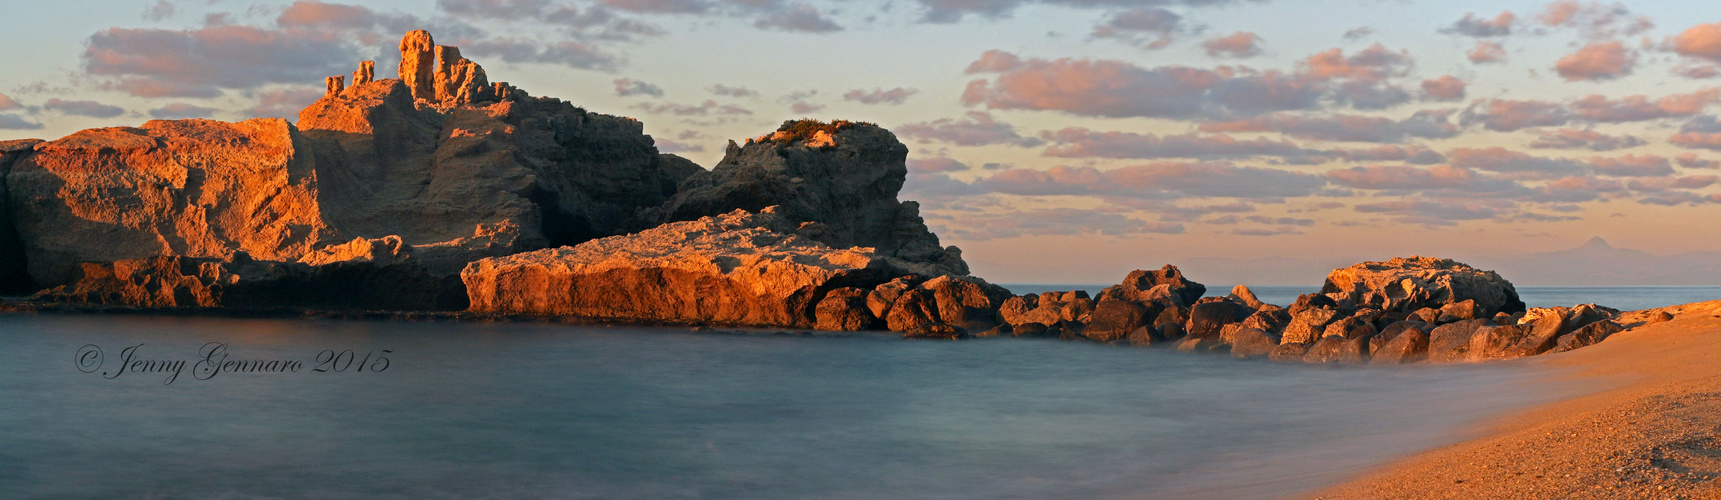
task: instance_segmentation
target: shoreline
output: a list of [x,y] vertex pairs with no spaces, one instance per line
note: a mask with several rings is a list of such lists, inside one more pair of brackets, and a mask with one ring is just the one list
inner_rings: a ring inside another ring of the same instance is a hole
[[1672,321],[1635,327],[1584,349],[1522,360],[1530,365],[1557,369],[1555,383],[1602,385],[1597,390],[1488,419],[1471,428],[1471,438],[1392,461],[1358,474],[1338,484],[1288,497],[1314,499],[1409,498],[1721,498],[1721,300],[1627,313],[1638,314],[1665,310],[1676,315]]

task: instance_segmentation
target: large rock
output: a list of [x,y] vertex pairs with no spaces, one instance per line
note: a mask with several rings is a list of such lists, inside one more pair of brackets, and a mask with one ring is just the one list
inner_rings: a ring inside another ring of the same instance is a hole
[[869,289],[902,275],[924,270],[862,247],[837,249],[795,233],[800,224],[769,208],[756,214],[738,210],[721,216],[668,224],[635,234],[598,239],[577,245],[484,259],[471,263],[461,274],[471,301],[470,311],[484,313],[559,315],[695,323],[803,327],[815,327],[815,307],[830,291],[846,287]]
[[237,123],[202,120],[150,121],[140,128],[124,127],[83,130],[58,140],[35,145],[32,153],[15,160],[6,176],[7,202],[25,251],[30,276],[41,285],[65,284],[79,277],[78,262],[109,262],[158,256],[220,257],[241,251],[262,260],[292,261],[324,244],[343,242],[324,218],[315,159],[308,138],[282,119],[255,119]]
[[28,273],[26,252],[15,225],[9,199],[9,188],[5,180],[15,160],[33,152],[35,146],[43,141],[35,139],[23,139],[19,140],[0,141],[0,295],[24,294],[39,289]]
[[1206,287],[1202,284],[1187,280],[1177,267],[1167,264],[1158,271],[1136,270],[1128,274],[1121,284],[1108,287],[1101,292],[1100,299],[1111,298],[1143,303],[1156,302],[1185,309],[1195,304],[1205,293]]
[[822,330],[845,331],[869,330],[875,328],[877,317],[869,311],[866,300],[869,291],[858,288],[846,287],[830,291],[817,305],[815,315],[815,328]]
[[828,123],[806,120],[785,122],[776,132],[748,141],[744,147],[731,142],[722,161],[709,172],[697,173],[680,184],[678,192],[660,207],[641,215],[651,223],[691,220],[736,209],[755,210],[778,205],[783,213],[796,219],[823,224],[823,231],[809,236],[839,249],[853,246],[874,247],[879,255],[935,265],[938,274],[967,275],[968,269],[956,247],[941,247],[937,237],[927,229],[914,201],[900,202],[896,197],[905,180],[907,148],[890,132],[871,124],[839,121]]
[[1370,362],[1378,364],[1400,364],[1416,362],[1427,358],[1430,338],[1429,331],[1418,328],[1401,328],[1396,330],[1391,326],[1381,334],[1374,339],[1386,338],[1384,342],[1378,343],[1379,347],[1373,347],[1377,344],[1371,343]]
[[1477,330],[1487,325],[1488,320],[1477,319],[1456,322],[1436,327],[1430,334],[1428,349],[1428,360],[1435,362],[1456,362],[1469,360],[1473,337]]
[[1087,337],[1098,342],[1109,342],[1127,338],[1133,332],[1138,329],[1151,326],[1152,321],[1159,311],[1135,302],[1115,299],[1102,299],[1097,304],[1091,314],[1091,319],[1082,333]]
[[1190,317],[1187,329],[1188,335],[1204,338],[1217,338],[1226,325],[1240,322],[1252,315],[1255,311],[1247,306],[1230,300],[1218,300],[1195,304],[1190,311]]
[[[1524,310],[1524,305],[1512,285],[1493,271],[1482,271],[1452,260],[1413,256],[1409,258],[1394,258],[1386,262],[1366,262],[1330,272],[1321,292],[1325,294],[1335,294],[1353,302],[1358,306],[1369,306],[1388,311],[1411,312],[1425,307],[1438,309],[1472,299],[1475,307],[1468,309],[1470,318],[1489,318],[1497,312],[1515,312]],[[1453,309],[1449,312],[1467,312],[1461,309]]]
[[1222,340],[1231,345],[1230,353],[1234,357],[1241,359],[1252,359],[1269,357],[1280,345],[1279,340],[1268,332],[1256,328],[1246,327],[1240,327],[1235,329]]
[[1328,336],[1311,345],[1303,358],[1303,362],[1320,364],[1333,363],[1360,364],[1368,361],[1368,338],[1350,339],[1338,336]]
[[1569,351],[1598,343],[1610,336],[1625,330],[1622,326],[1610,320],[1602,320],[1587,325],[1569,334],[1564,335],[1559,338],[1554,348],[1549,351],[1554,353]]
[[1529,325],[1505,325],[1503,326],[1484,326],[1477,329],[1472,336],[1467,359],[1476,361],[1522,357],[1527,355],[1518,347],[1528,341],[1532,342],[1533,330]]
[[1025,295],[1009,298],[1000,308],[999,313],[1005,322],[1013,326],[1028,323],[1038,323],[1044,325],[1053,325],[1063,321],[1087,322],[1096,304],[1085,291],[1067,291]]

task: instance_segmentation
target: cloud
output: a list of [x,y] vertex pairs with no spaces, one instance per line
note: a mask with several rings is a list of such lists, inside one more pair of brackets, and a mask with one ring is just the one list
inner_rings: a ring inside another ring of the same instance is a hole
[[1458,127],[1449,122],[1447,112],[1420,111],[1405,119],[1396,121],[1389,118],[1357,115],[1339,114],[1315,116],[1304,116],[1280,113],[1233,121],[1202,123],[1198,130],[1209,132],[1256,132],[1275,131],[1298,138],[1332,141],[1399,143],[1410,137],[1427,138],[1450,138],[1460,133]]
[[144,20],[159,21],[164,20],[171,17],[177,12],[174,4],[166,0],[158,0],[155,4],[147,8],[142,15]]
[[945,157],[932,157],[926,158],[909,159],[905,162],[910,172],[919,173],[938,173],[959,172],[969,170],[969,166],[953,159]]
[[790,112],[803,115],[813,113],[823,109],[824,105],[817,104],[804,101],[796,101],[790,104]]
[[1466,125],[1481,123],[1488,130],[1508,132],[1530,127],[1565,125],[1571,120],[1571,112],[1561,103],[1546,101],[1532,100],[1482,99],[1471,104],[1460,117],[1460,123]]
[[853,101],[868,105],[885,104],[899,105],[904,103],[906,99],[918,93],[917,89],[897,87],[889,90],[876,89],[869,91],[857,89],[849,91],[842,96],[844,100]]
[[1343,33],[1342,38],[1348,41],[1362,38],[1373,34],[1377,31],[1374,28],[1366,26],[1362,26],[1360,27],[1352,28],[1347,30]]
[[1713,87],[1686,94],[1670,94],[1651,103],[1646,96],[1640,95],[1629,96],[1616,100],[1611,100],[1599,95],[1592,95],[1573,101],[1572,106],[1576,117],[1595,122],[1630,122],[1675,117],[1693,116],[1701,113],[1707,106],[1721,100],[1721,89]]
[[1259,3],[1266,0],[1037,0],[918,0],[926,9],[922,21],[936,23],[952,23],[960,20],[967,15],[975,15],[991,18],[1008,17],[1014,9],[1023,5],[1034,4],[1056,5],[1079,8],[1112,7],[1156,7],[1179,6],[1198,7],[1221,6],[1251,2]]
[[1426,95],[1436,100],[1445,101],[1462,100],[1465,96],[1467,83],[1450,75],[1445,75],[1436,79],[1423,80],[1421,87]]
[[1466,189],[1499,190],[1511,184],[1485,178],[1473,170],[1447,165],[1436,165],[1426,168],[1403,166],[1386,166],[1376,165],[1326,171],[1326,177],[1336,185],[1359,189],[1385,190]]
[[1348,78],[1371,82],[1380,81],[1392,76],[1400,76],[1408,72],[1413,62],[1406,51],[1395,52],[1377,43],[1350,56],[1345,56],[1342,49],[1334,48],[1318,53],[1307,58],[1304,63],[1306,73],[1316,78],[1326,79],[1333,78]]
[[1253,167],[1240,167],[1224,162],[1199,162],[1195,163],[1161,162],[1102,171],[1089,167],[1054,167],[1048,170],[1010,169],[976,181],[974,185],[986,191],[1030,196],[1045,195],[1094,195],[1166,200],[1189,196],[1200,197],[1273,198],[1308,196],[1327,185],[1323,177],[1284,170]]
[[14,99],[4,94],[0,94],[0,111],[5,111],[19,108],[20,106]]
[[629,107],[644,111],[651,114],[669,114],[679,116],[739,115],[752,115],[752,111],[733,104],[719,104],[713,100],[707,100],[698,105],[688,105],[673,103],[640,103]]
[[[1326,79],[1375,74],[1379,67],[1348,64],[1352,58],[1336,57],[1342,68],[1320,67],[1321,74],[1287,74],[1275,71],[1258,72],[1241,68],[1202,69],[1180,66],[1143,68],[1124,61],[1079,59],[1031,59],[1024,61],[1008,53],[989,52],[969,67],[970,72],[1000,72],[994,81],[976,80],[969,83],[962,96],[963,105],[983,105],[991,109],[1055,110],[1085,116],[1182,118],[1198,116],[1253,115],[1267,112],[1317,108],[1327,88]],[[1317,59],[1321,65],[1332,61],[1325,57]]]
[[1094,27],[1092,38],[1108,38],[1117,39],[1152,50],[1162,48],[1173,42],[1175,36],[1182,30],[1182,17],[1168,10],[1160,8],[1134,8],[1114,12]]
[[1041,132],[1041,138],[1056,143],[1044,150],[1043,155],[1050,157],[1091,158],[1127,158],[1146,159],[1169,158],[1193,158],[1202,159],[1264,155],[1277,156],[1307,156],[1321,153],[1302,148],[1286,140],[1274,141],[1262,138],[1240,140],[1224,134],[1200,135],[1195,133],[1163,136],[1125,132],[1096,132],[1083,128],[1069,127],[1061,130]]
[[1721,168],[1721,161],[1700,158],[1696,153],[1682,153],[1674,158],[1680,166],[1685,168],[1706,169],[1714,169]]
[[1475,13],[1467,13],[1459,20],[1449,27],[1441,29],[1441,32],[1473,37],[1498,37],[1510,35],[1516,18],[1515,14],[1509,11],[1503,11],[1491,20],[1475,16]]
[[664,93],[661,88],[655,85],[641,81],[627,78],[613,80],[614,88],[618,96],[622,96],[647,95],[657,97],[662,97]]
[[99,118],[110,118],[118,116],[126,112],[123,108],[88,100],[77,100],[71,101],[55,98],[49,100],[42,105],[43,109],[58,111],[66,114]]
[[981,146],[997,144],[1031,147],[1041,145],[1041,140],[1018,135],[1011,124],[995,120],[990,113],[971,111],[961,120],[945,118],[932,121],[902,125],[895,129],[896,134],[917,139],[922,143],[935,141],[952,143],[961,146]]
[[1557,73],[1567,81],[1594,81],[1609,80],[1630,74],[1636,61],[1635,54],[1624,47],[1622,42],[1616,41],[1593,42],[1573,53],[1560,59],[1555,66]]
[[1470,51],[1466,52],[1467,57],[1472,63],[1481,64],[1504,62],[1507,57],[1507,53],[1501,45],[1495,42],[1484,40],[1478,40],[1475,45]]
[[1639,35],[1655,26],[1646,16],[1634,16],[1624,5],[1617,3],[1606,5],[1593,1],[1587,4],[1574,0],[1557,0],[1548,4],[1536,18],[1547,26],[1574,29],[1583,37],[1589,39],[1598,39]]
[[1260,43],[1262,39],[1254,33],[1239,31],[1227,36],[1210,39],[1202,43],[1202,47],[1207,54],[1212,57],[1222,57],[1247,58],[1261,54],[1262,50]]
[[171,119],[204,118],[210,117],[218,110],[213,108],[198,106],[181,102],[174,102],[149,111],[148,114],[154,119]]
[[640,13],[665,14],[689,14],[702,13],[711,9],[711,4],[703,0],[598,0],[607,6],[621,10]]
[[15,114],[0,114],[0,129],[9,130],[38,130],[45,127],[41,123],[33,122]]
[[158,96],[205,97],[219,93],[215,88],[250,89],[269,83],[297,83],[320,80],[325,75],[345,73],[356,57],[351,49],[332,36],[307,30],[271,31],[246,26],[228,25],[181,31],[172,30],[111,28],[94,34],[87,41],[83,56],[84,70],[93,75],[119,77],[129,82],[120,87],[141,96],[150,92]]
[[1393,216],[1396,222],[1429,226],[1448,226],[1455,225],[1457,221],[1464,221],[1490,219],[1499,215],[1500,211],[1484,202],[1476,201],[1413,199],[1398,200],[1353,205],[1353,209],[1358,212]]
[[1712,185],[1721,180],[1721,178],[1713,175],[1695,175],[1695,176],[1671,177],[1653,177],[1631,180],[1626,184],[1631,190],[1641,192],[1654,192],[1675,189],[1701,189]]
[[665,139],[654,139],[654,143],[659,152],[666,153],[703,152],[706,148],[702,145]]
[[[379,16],[368,8],[355,5],[333,4],[310,0],[299,0],[285,8],[275,21],[279,26],[287,28],[331,28],[361,30],[372,28],[378,23]],[[445,1],[438,4],[450,3]]]
[[277,117],[295,119],[301,110],[323,97],[326,89],[307,87],[298,87],[294,88],[279,88],[271,89],[257,93],[257,104],[243,111],[251,117]]
[[979,241],[1027,236],[1073,235],[1087,234],[1116,235],[1149,233],[1166,234],[1181,234],[1186,230],[1182,224],[1147,222],[1120,214],[1073,208],[1047,208],[1049,209],[1012,210],[1006,213],[963,214],[946,218],[950,222],[936,224],[935,231],[958,241]]
[[756,91],[743,87],[732,87],[720,84],[717,84],[707,88],[707,90],[716,95],[735,97],[751,97],[759,95]]
[[437,7],[447,13],[467,17],[514,19],[539,15],[549,4],[548,0],[437,0]]
[[1698,24],[1686,30],[1673,38],[1672,43],[1673,48],[1678,54],[1689,57],[1705,59],[1721,63],[1721,22],[1706,24]]
[[1716,150],[1721,150],[1721,124],[1715,116],[1699,116],[1692,119],[1682,126],[1679,132],[1669,137],[1669,142],[1675,145],[1687,148],[1696,148]]
[[1453,166],[1510,174],[1530,174],[1538,176],[1576,174],[1583,171],[1587,165],[1574,160],[1538,157],[1496,146],[1484,148],[1456,148],[1446,153]]
[[1645,141],[1630,135],[1609,135],[1589,130],[1561,128],[1554,130],[1542,132],[1536,140],[1529,145],[1533,148],[1560,149],[1587,149],[1595,151],[1606,151],[1634,147],[1644,145]]
[[840,31],[844,28],[822,14],[817,9],[810,5],[802,3],[796,3],[788,6],[778,11],[764,15],[755,22],[755,27],[763,29],[772,29],[784,31],[808,33],[822,33]]
[[1721,77],[1721,67],[1714,64],[1702,63],[1685,63],[1674,66],[1669,72],[1674,75],[1692,79],[1707,79]]
[[1671,175],[1674,171],[1667,158],[1654,155],[1638,155],[1628,154],[1617,158],[1601,157],[1593,157],[1589,159],[1589,164],[1601,175],[1616,177],[1649,177]]
[[1420,146],[1383,145],[1367,149],[1335,150],[1325,152],[1325,154],[1344,161],[1358,162],[1401,161],[1416,165],[1430,165],[1445,162],[1446,158],[1439,153]]
[[965,74],[986,73],[1003,73],[1013,71],[1021,67],[1023,63],[1020,57],[1008,52],[994,49],[985,52],[965,69]]
[[489,39],[471,41],[462,47],[463,52],[474,55],[497,57],[506,62],[513,63],[537,63],[558,64],[574,68],[604,71],[613,71],[619,64],[618,58],[602,51],[594,45],[581,42],[566,41],[546,44],[523,38],[498,37]]

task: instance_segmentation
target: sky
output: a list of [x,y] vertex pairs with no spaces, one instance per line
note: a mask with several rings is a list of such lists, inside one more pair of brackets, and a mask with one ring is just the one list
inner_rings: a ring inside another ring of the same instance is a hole
[[57,138],[83,128],[136,125],[151,119],[295,117],[322,93],[323,76],[350,75],[361,60],[376,60],[378,78],[394,77],[400,35],[421,28],[485,67],[487,77],[598,112],[639,118],[662,150],[713,166],[729,140],[760,136],[788,118],[872,121],[894,132],[911,150],[904,199],[918,200],[928,223],[946,244],[959,245],[976,274],[1003,283],[1113,283],[1130,270],[1203,257],[1383,260],[1401,254],[1494,258],[1575,247],[1597,235],[1615,245],[1664,255],[1721,248],[1721,2],[1290,0],[438,0],[347,3],[306,1],[154,0],[56,2],[13,11],[0,60],[0,139]]

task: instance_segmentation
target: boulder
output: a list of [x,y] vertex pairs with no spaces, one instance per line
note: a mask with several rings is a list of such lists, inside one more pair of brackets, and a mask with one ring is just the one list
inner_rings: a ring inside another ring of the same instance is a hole
[[1440,314],[1443,318],[1449,316],[1456,319],[1452,321],[1474,319],[1479,319],[1476,303],[1473,299],[1465,299],[1465,300],[1444,305],[1440,309]]
[[1131,332],[1151,324],[1151,311],[1142,305],[1131,301],[1103,298],[1097,304],[1083,333],[1087,338],[1101,342],[1109,342],[1127,338]]
[[[1419,328],[1403,328],[1395,329],[1391,327],[1374,339],[1387,338],[1387,340],[1378,344],[1371,343],[1370,362],[1380,364],[1401,364],[1421,361],[1427,358],[1430,339],[1429,331]],[[1390,332],[1391,336],[1387,337]]]
[[1304,363],[1326,364],[1331,363],[1360,364],[1368,361],[1368,338],[1350,339],[1337,336],[1322,337],[1318,342],[1310,346],[1303,358]]
[[1227,297],[1252,309],[1260,309],[1265,306],[1247,286],[1239,284],[1235,286]]
[[773,133],[748,141],[743,147],[731,142],[719,164],[708,172],[699,172],[681,182],[679,190],[659,207],[642,212],[643,225],[691,220],[739,209],[758,210],[771,205],[797,220],[820,223],[824,231],[810,237],[835,247],[870,247],[883,256],[933,265],[937,274],[965,275],[969,273],[958,248],[940,246],[937,236],[930,232],[919,215],[917,203],[898,201],[897,195],[905,181],[907,148],[885,129],[866,123],[838,121],[830,123],[803,120],[786,122]]
[[1060,321],[1086,321],[1086,317],[1093,312],[1096,303],[1089,298],[1085,291],[1073,291],[1071,292],[1050,292],[1013,297],[1005,301],[999,308],[1000,315],[1006,323],[1013,325],[1031,322],[1050,325]]
[[1556,345],[1548,352],[1564,352],[1584,347],[1598,343],[1610,336],[1625,330],[1622,326],[1610,320],[1602,320],[1587,325],[1569,334],[1563,335],[1557,340]]
[[1371,316],[1366,315],[1360,316],[1353,315],[1333,322],[1327,325],[1322,334],[1323,337],[1335,336],[1350,339],[1371,337],[1377,333]]
[[1321,293],[1340,295],[1360,306],[1370,306],[1389,311],[1415,311],[1425,307],[1439,309],[1468,300],[1474,301],[1469,318],[1488,318],[1501,311],[1509,313],[1524,310],[1524,305],[1511,284],[1492,271],[1482,271],[1452,260],[1413,256],[1408,258],[1395,258],[1385,262],[1365,262],[1331,272],[1322,288]]
[[1292,318],[1285,309],[1273,308],[1260,308],[1240,323],[1244,327],[1256,328],[1268,332],[1283,332],[1290,322]]
[[1230,352],[1233,357],[1241,359],[1267,358],[1280,346],[1279,339],[1268,332],[1256,328],[1246,327],[1238,327],[1223,340],[1231,346]]
[[1292,313],[1291,321],[1285,328],[1281,338],[1283,343],[1303,343],[1312,344],[1324,336],[1325,328],[1339,317],[1340,313],[1337,309],[1315,307],[1317,308],[1308,308]]
[[1128,274],[1121,284],[1105,288],[1100,295],[1101,299],[1110,298],[1133,301],[1140,303],[1155,302],[1186,309],[1197,302],[1206,293],[1206,286],[1187,280],[1177,267],[1167,264],[1158,271],[1136,270]]
[[1516,357],[1529,356],[1541,354],[1554,347],[1559,336],[1569,332],[1565,316],[1557,314],[1539,316],[1531,322],[1513,325],[1528,331],[1519,342],[1510,349],[1510,354],[1502,357]]
[[1206,338],[1213,338],[1218,336],[1225,325],[1241,322],[1255,312],[1248,307],[1239,303],[1221,299],[1197,304],[1191,308],[1187,331],[1188,335]]
[[868,309],[867,298],[870,291],[852,287],[845,287],[830,291],[818,302],[815,312],[815,328],[822,330],[843,331],[857,331],[874,329],[878,318]]
[[925,281],[924,277],[917,275],[910,275],[895,278],[888,282],[879,285],[869,292],[866,300],[869,311],[876,317],[881,318],[885,317],[894,303],[903,293],[914,288],[921,283]]
[[934,325],[948,325],[940,320],[936,297],[932,291],[921,288],[915,288],[906,291],[893,302],[884,317],[888,329],[892,331],[914,334],[928,331]]
[[1454,362],[1465,361],[1469,359],[1473,336],[1478,329],[1486,325],[1489,320],[1475,319],[1456,322],[1438,326],[1430,334],[1428,350],[1428,360],[1435,362]]
[[1514,325],[1494,326],[1481,326],[1473,333],[1468,351],[1468,359],[1475,361],[1516,358],[1527,355],[1517,347],[1531,340],[1534,329],[1528,325]]
[[1144,325],[1133,330],[1129,333],[1126,339],[1129,344],[1133,346],[1147,346],[1154,345],[1166,342],[1165,338],[1156,328],[1151,325]]
[[[870,289],[903,275],[925,272],[925,268],[882,256],[865,247],[837,249],[795,233],[800,224],[769,208],[756,214],[739,210],[720,216],[669,224],[634,234],[593,240],[573,247],[561,247],[479,260],[468,265],[461,275],[471,300],[470,310],[477,313],[563,315],[599,318],[806,328],[815,326],[815,307],[828,292],[845,287]],[[922,293],[921,315],[941,318],[960,307],[940,308],[940,294],[959,295],[923,284],[910,292]],[[894,331],[915,330],[895,324],[907,295],[897,300],[886,318]],[[966,307],[966,297],[954,300]]]
[[937,319],[941,322],[961,327],[970,332],[983,332],[994,328],[1002,323],[998,313],[999,307],[1012,295],[1005,289],[976,277],[944,275],[922,282],[917,288],[931,290],[937,309]]
[[1370,340],[1370,349],[1371,355],[1379,351],[1398,336],[1411,330],[1416,330],[1422,332],[1422,338],[1420,352],[1425,353],[1428,334],[1434,329],[1434,325],[1429,324],[1418,321],[1399,321],[1391,324],[1384,328]]
[[1151,327],[1159,331],[1159,336],[1166,341],[1177,341],[1182,339],[1186,336],[1181,323],[1169,322],[1164,323],[1157,323]]
[[1303,343],[1283,343],[1276,347],[1269,353],[1268,358],[1273,361],[1290,362],[1301,362],[1310,348],[1311,344]]
[[1332,309],[1336,310],[1340,308],[1338,303],[1331,298],[1320,294],[1303,294],[1287,308],[1288,314],[1295,315],[1306,310],[1317,308]]

